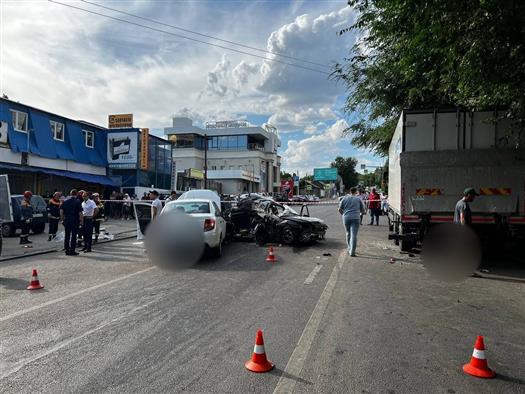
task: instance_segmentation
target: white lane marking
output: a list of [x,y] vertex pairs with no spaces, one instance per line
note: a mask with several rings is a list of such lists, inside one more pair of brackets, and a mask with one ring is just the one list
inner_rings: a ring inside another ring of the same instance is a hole
[[312,313],[294,350],[274,390],[273,394],[284,393],[289,393],[293,392],[296,382],[295,378],[299,377],[316,334],[337,282],[338,276],[347,254],[347,250],[343,250],[338,260],[339,264],[335,265],[326,285]]
[[3,322],[24,314],[52,305],[68,299],[100,288],[129,278],[149,271],[156,268],[154,265],[143,270],[137,271],[133,273],[117,278],[111,280],[73,293],[67,295],[53,300],[48,301],[38,305],[22,310],[18,311],[6,316],[0,318],[0,322]]
[[142,241],[137,241],[139,242],[134,242],[131,244],[136,245],[143,245],[144,242]]
[[305,286],[307,284],[311,284],[323,266],[321,265],[316,265],[304,282]]
[[5,378],[17,372],[22,368],[29,364],[30,364],[59,350],[70,345],[71,344],[92,334],[103,329],[111,324],[123,319],[139,311],[160,300],[162,297],[158,297],[151,301],[137,307],[117,317],[105,322],[98,326],[78,336],[65,341],[31,358],[26,359],[19,362],[12,368],[4,374],[0,376],[0,380]]

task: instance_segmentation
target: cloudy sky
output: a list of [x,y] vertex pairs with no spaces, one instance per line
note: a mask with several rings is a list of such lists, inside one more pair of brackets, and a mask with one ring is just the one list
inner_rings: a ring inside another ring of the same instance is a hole
[[[171,126],[171,116],[184,114],[193,118],[197,124],[212,120],[246,119],[255,124],[270,123],[279,128],[282,144],[280,151],[284,170],[312,173],[312,168],[327,166],[337,155],[357,157],[361,164],[380,164],[382,160],[352,146],[348,139],[340,138],[349,118],[340,111],[345,97],[345,89],[328,79],[330,63],[343,60],[355,39],[353,35],[336,36],[336,32],[350,24],[356,15],[344,0],[248,0],[150,0],[88,1],[152,20],[148,21],[98,7],[83,0],[55,0],[66,4],[135,23],[129,24],[44,0],[0,0],[1,32],[0,90],[12,99],[70,117],[105,125],[108,113],[133,113],[135,127],[148,127],[161,136],[163,127]],[[254,50],[175,29],[171,26],[178,27],[259,49]],[[181,35],[260,56],[253,56],[185,39]],[[273,55],[263,51],[278,53],[289,57]],[[285,63],[266,60],[260,57],[278,60]],[[299,64],[302,68],[283,63]]]

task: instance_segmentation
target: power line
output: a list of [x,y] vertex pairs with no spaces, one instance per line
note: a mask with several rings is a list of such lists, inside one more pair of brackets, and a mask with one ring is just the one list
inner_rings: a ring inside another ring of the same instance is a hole
[[53,0],[48,0],[49,2],[96,15],[137,26],[154,31],[164,33],[173,36],[193,41],[207,45],[231,51],[273,62],[279,63],[327,75],[331,73],[308,67],[293,63],[286,62],[278,59],[273,59],[263,56],[216,44],[194,38],[163,30],[133,22],[123,19],[100,13],[94,11]]
[[192,30],[169,24],[145,17],[123,11],[96,3],[85,0],[80,0],[83,2],[98,7],[123,14],[129,16],[168,27],[178,30],[215,40],[238,46],[245,48],[286,58],[302,62],[327,68],[331,67],[330,66],[291,56],[276,52],[274,52],[255,47],[250,46],[236,42],[201,33]]

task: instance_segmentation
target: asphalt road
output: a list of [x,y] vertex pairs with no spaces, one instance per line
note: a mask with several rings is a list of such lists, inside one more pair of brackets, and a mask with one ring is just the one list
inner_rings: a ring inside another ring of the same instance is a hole
[[[258,393],[286,392],[347,393],[525,393],[525,285],[522,281],[472,278],[457,284],[441,283],[429,277],[416,256],[401,255],[386,239],[387,226],[364,226],[360,229],[357,259],[344,254],[344,234],[335,206],[311,207],[311,215],[324,218],[330,227],[326,241],[306,248],[276,247],[277,264],[265,263],[266,250],[249,243],[235,242],[226,246],[222,259],[206,259],[191,269],[175,272],[163,271],[150,264],[140,242],[125,240],[97,246],[93,254],[72,258],[55,253],[0,263],[0,330],[2,337],[0,364],[0,388],[3,393],[135,392]],[[484,334],[489,364],[499,374],[495,380],[484,380],[464,375],[460,367],[469,360],[476,336]],[[256,329],[264,329],[266,352],[276,367],[271,373],[257,374],[246,371],[243,364],[251,356]],[[37,268],[45,289],[33,293],[25,290],[33,267]]]

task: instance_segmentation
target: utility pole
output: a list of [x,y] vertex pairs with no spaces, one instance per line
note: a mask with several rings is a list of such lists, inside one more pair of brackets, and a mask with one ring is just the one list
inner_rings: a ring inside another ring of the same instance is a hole
[[207,159],[208,141],[208,137],[206,133],[204,136],[204,160],[204,189],[207,189]]

